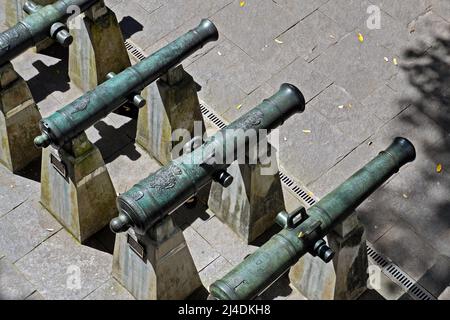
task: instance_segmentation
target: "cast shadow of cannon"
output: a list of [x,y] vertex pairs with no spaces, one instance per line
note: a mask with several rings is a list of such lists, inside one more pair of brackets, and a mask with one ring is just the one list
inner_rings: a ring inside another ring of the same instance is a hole
[[125,40],[129,39],[132,36],[137,33],[144,30],[144,26],[136,20],[130,16],[125,16],[119,23],[120,28],[122,32],[124,39]]
[[69,60],[68,48],[64,48],[58,45],[53,45],[40,53],[42,54],[51,56],[61,60],[53,65],[48,66],[40,60],[35,61],[32,64],[39,73],[35,76],[27,81],[36,104],[46,99],[51,94],[58,91],[62,93],[66,92],[70,90],[70,79],[68,75],[68,58]]
[[138,160],[142,156],[135,147],[135,140],[137,123],[133,118],[120,127],[116,128],[102,121],[99,122],[93,125],[101,139],[94,142],[100,151],[106,164],[111,163],[120,156],[123,155],[134,161]]
[[16,174],[24,178],[38,182],[40,182],[41,178],[41,173],[42,157],[39,157],[33,161],[27,165],[27,166],[20,170],[16,172]]

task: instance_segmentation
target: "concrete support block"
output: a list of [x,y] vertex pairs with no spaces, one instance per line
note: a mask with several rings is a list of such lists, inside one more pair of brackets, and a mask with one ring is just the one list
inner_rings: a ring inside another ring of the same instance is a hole
[[76,18],[70,25],[70,31],[74,40],[69,50],[69,76],[75,85],[85,92],[92,90],[107,79],[106,76],[109,72],[119,73],[131,65],[127,51],[125,47],[123,36],[115,14],[104,5],[102,0],[83,14]]
[[356,299],[367,289],[368,269],[368,264],[366,246],[366,238],[364,228],[356,216],[355,213],[328,235],[327,239],[328,245],[332,248],[335,253],[332,263],[325,264],[320,258],[312,256],[308,254],[301,258],[298,263],[291,268],[289,276],[293,286],[309,299],[314,300],[351,300]]
[[186,298],[202,285],[192,258],[181,230],[173,224],[172,218],[168,216],[143,236],[137,235],[131,230],[127,233],[117,233],[113,259],[113,275],[137,300],[178,300]]
[[34,160],[40,157],[41,153],[34,145],[33,141],[34,137],[40,134],[39,123],[41,116],[32,96],[29,88],[27,84],[15,71],[12,64],[8,63],[0,67],[0,162],[6,166],[11,171],[15,172],[25,167]]
[[71,145],[57,151],[50,146],[43,150],[41,177],[41,203],[75,238],[82,242],[107,225],[112,218],[116,217],[118,213],[115,202],[116,198],[116,193],[110,177],[100,152],[97,147],[91,144],[84,133],[72,141]]
[[213,182],[211,188],[208,204],[209,208],[220,220],[226,224],[243,240],[250,243],[263,233],[274,224],[275,218],[278,213],[284,209],[284,204],[281,181],[277,170],[270,169],[270,174],[264,172],[264,168],[268,166],[260,163],[256,164],[238,164],[235,162],[228,168],[227,172],[232,175],[234,179],[232,184],[227,188],[222,187],[219,183]]
[[144,90],[142,95],[147,101],[147,105],[141,108],[139,112],[137,134],[136,140],[145,150],[162,164],[165,165],[173,159],[179,156],[173,147],[181,141],[180,136],[186,136],[189,140],[195,137],[202,137],[205,131],[205,127],[200,109],[200,105],[197,93],[198,86],[192,77],[180,66],[172,69],[164,76]]

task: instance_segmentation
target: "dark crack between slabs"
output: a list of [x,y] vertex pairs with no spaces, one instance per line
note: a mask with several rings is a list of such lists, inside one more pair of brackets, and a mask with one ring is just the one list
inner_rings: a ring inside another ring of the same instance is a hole
[[[28,252],[25,254],[20,258],[13,262],[14,265],[19,262],[30,254],[38,248],[45,242],[47,241],[63,230],[62,226],[60,229],[49,236],[38,244]],[[31,282],[29,279],[28,280]]]
[[1,216],[2,218],[4,217],[22,205],[29,200],[29,197],[27,197],[27,198],[11,209]]

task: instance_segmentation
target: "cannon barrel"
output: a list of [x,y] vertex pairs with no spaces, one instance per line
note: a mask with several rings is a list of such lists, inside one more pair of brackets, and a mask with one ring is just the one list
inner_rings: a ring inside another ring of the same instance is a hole
[[[131,227],[139,234],[144,234],[158,221],[175,210],[196,194],[203,187],[213,180],[219,182],[225,187],[229,186],[233,178],[225,170],[236,158],[236,151],[248,144],[248,140],[239,138],[247,135],[250,131],[257,132],[264,129],[268,131],[273,130],[295,113],[303,112],[305,108],[305,100],[302,94],[295,86],[288,84],[283,84],[278,92],[228,126],[209,138],[205,143],[190,153],[186,153],[168,164],[134,186],[128,191],[118,197],[117,204],[120,215],[111,221],[110,226],[113,232],[123,232]],[[234,145],[224,152],[225,146],[229,147],[230,142]]]
[[411,142],[403,138],[396,138],[389,147],[337,188],[307,210],[300,208],[289,214],[282,212],[277,217],[277,222],[282,220],[284,229],[274,236],[221,279],[213,283],[210,287],[210,293],[213,298],[224,300],[232,300],[253,299],[283,274],[290,267],[298,261],[300,257],[309,252],[320,257],[326,262],[330,261],[333,255],[331,249],[327,247],[322,237],[328,234],[331,229],[350,215],[352,211],[394,174],[405,164],[415,159],[415,149]]
[[50,5],[44,6],[36,5],[31,1],[27,1],[24,5],[24,11],[30,14],[11,28],[5,31],[0,34],[0,66],[10,61],[18,56],[47,37],[51,37],[64,46],[68,46],[72,43],[73,39],[65,25],[69,17],[73,15],[71,8],[79,8],[81,13],[93,6],[99,0],[61,0]]
[[108,80],[58,111],[40,121],[42,134],[34,139],[37,147],[46,147],[51,144],[59,148],[124,104],[129,101],[133,102],[138,107],[145,105],[145,101],[139,94],[143,89],[177,65],[194,52],[203,47],[207,42],[218,40],[218,32],[214,24],[206,18],[196,27],[137,64],[126,69],[118,75],[108,73]]

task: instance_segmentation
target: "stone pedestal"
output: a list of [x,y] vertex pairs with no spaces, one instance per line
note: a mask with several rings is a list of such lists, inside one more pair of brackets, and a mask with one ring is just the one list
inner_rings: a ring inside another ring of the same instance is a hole
[[40,134],[39,126],[38,124],[41,116],[32,96],[27,84],[15,71],[12,65],[9,63],[0,67],[0,162],[6,166],[11,171],[15,172],[25,167],[34,160],[40,157],[41,153],[34,145],[33,141],[34,137]]
[[297,289],[307,298],[313,300],[351,300],[356,299],[367,289],[368,269],[368,264],[366,246],[366,238],[364,228],[358,220],[356,214],[354,214],[342,223],[332,232],[327,236],[328,244],[335,253],[333,261],[327,264],[323,262],[320,258],[308,254],[301,258],[298,263],[291,268],[289,276],[292,284]]
[[227,172],[232,175],[234,179],[232,184],[227,188],[222,187],[219,183],[213,182],[211,188],[208,204],[209,208],[220,220],[226,224],[245,242],[250,243],[263,233],[274,224],[275,218],[278,213],[284,209],[284,204],[281,181],[279,177],[278,170],[265,170],[273,173],[265,173],[264,169],[268,165],[264,165],[259,162],[256,164],[238,164],[235,162],[228,168]]
[[143,91],[142,95],[147,101],[147,105],[139,110],[137,133],[136,140],[145,150],[163,165],[165,165],[173,159],[179,156],[182,149],[183,144],[196,137],[202,138],[205,131],[205,127],[200,108],[199,100],[197,94],[198,86],[191,76],[180,66],[170,70],[170,71],[156,82],[152,84]]
[[71,34],[74,40],[69,49],[69,76],[75,85],[85,92],[92,90],[107,79],[106,76],[109,72],[119,73],[131,65],[122,34],[115,14],[111,10],[104,6],[103,1],[101,1],[83,14],[73,20],[69,25]]
[[186,298],[202,285],[192,258],[181,230],[173,224],[172,218],[168,216],[143,236],[135,234],[131,229],[126,233],[117,233],[113,259],[113,275],[137,300],[178,300]]
[[116,194],[108,172],[99,150],[87,138],[84,133],[72,141],[70,145],[58,151],[50,147],[43,150],[41,176],[41,203],[75,238],[82,242],[107,225],[112,218],[116,217],[118,213],[115,202]]

